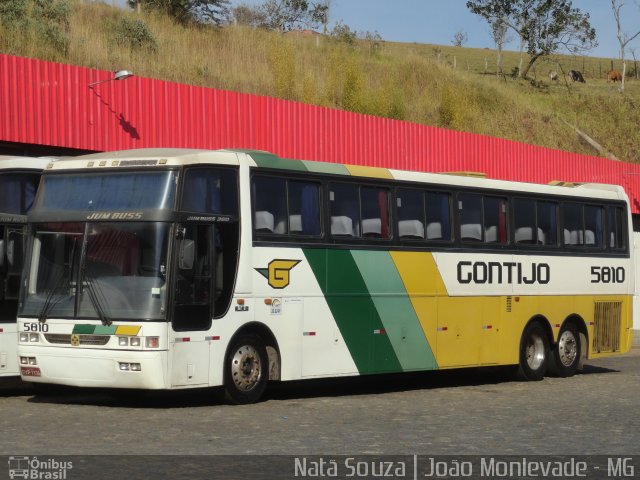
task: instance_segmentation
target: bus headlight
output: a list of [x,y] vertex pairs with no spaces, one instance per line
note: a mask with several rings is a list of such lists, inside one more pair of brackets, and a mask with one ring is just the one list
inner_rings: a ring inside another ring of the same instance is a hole
[[20,332],[19,337],[19,341],[22,342],[28,342],[29,340],[29,334],[26,332]]
[[141,341],[140,337],[134,337],[130,338],[130,345],[133,346],[138,347],[141,345]]
[[32,342],[39,342],[39,334],[37,333],[30,333],[29,336],[29,341]]
[[146,348],[159,348],[159,337],[155,336],[151,337],[146,337],[146,343],[145,341]]
[[128,337],[118,337],[118,345],[121,346],[127,346],[129,345],[129,341]]

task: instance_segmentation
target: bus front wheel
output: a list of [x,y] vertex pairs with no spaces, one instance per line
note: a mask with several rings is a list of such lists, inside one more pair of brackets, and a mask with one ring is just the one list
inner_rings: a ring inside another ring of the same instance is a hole
[[518,377],[525,380],[536,381],[542,380],[546,373],[549,355],[549,342],[544,328],[539,323],[535,322],[528,325],[524,331],[521,339],[519,355],[519,364]]
[[226,400],[235,404],[247,404],[257,402],[266,388],[269,374],[268,370],[269,362],[265,345],[260,336],[252,334],[245,334],[236,338],[228,352],[225,362],[225,372],[224,383]]
[[553,350],[551,370],[556,375],[562,377],[570,377],[576,373],[580,360],[581,352],[580,337],[577,327],[572,323],[567,323],[562,329],[558,337],[558,341]]

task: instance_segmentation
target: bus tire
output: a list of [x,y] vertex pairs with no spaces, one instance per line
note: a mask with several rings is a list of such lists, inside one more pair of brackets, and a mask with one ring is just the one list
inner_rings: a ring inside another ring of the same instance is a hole
[[578,329],[574,323],[566,323],[562,328],[559,334],[558,341],[555,345],[551,357],[551,371],[556,375],[560,377],[568,377],[572,376],[576,373],[580,360],[581,352],[580,335]]
[[526,327],[522,335],[520,344],[518,378],[529,381],[539,381],[543,379],[546,373],[549,357],[549,341],[545,330],[541,324],[537,322],[533,322]]
[[225,399],[229,402],[235,404],[248,404],[257,402],[265,390],[269,376],[269,361],[264,341],[256,334],[243,334],[236,338],[228,351],[225,361],[224,381]]

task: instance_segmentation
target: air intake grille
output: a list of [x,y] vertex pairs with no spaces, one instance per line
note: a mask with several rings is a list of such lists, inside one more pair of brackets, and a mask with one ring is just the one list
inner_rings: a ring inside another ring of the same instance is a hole
[[596,353],[620,351],[620,331],[622,308],[622,302],[596,302],[594,316],[594,329],[592,341],[592,350]]
[[511,296],[507,296],[506,299],[506,311],[507,313],[511,313],[512,309],[512,298]]
[[[97,345],[101,346],[106,345],[109,341],[111,337],[110,335],[79,335],[79,345]],[[49,343],[54,344],[62,344],[71,345],[71,335],[65,334],[44,334],[45,338]]]

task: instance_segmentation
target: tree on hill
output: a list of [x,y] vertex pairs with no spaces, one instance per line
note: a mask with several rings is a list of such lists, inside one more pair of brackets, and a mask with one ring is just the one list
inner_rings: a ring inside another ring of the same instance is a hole
[[139,5],[145,8],[161,11],[167,14],[179,22],[186,23],[193,21],[201,23],[210,23],[219,25],[227,21],[230,11],[230,0],[128,0],[129,6],[133,8]]
[[526,77],[532,66],[541,58],[563,50],[574,54],[594,48],[597,44],[596,37],[596,32],[589,22],[589,15],[572,6],[571,0],[468,0],[467,5],[471,12],[485,18],[490,24],[500,19],[510,28],[518,34],[529,55],[529,62],[521,72],[521,77]]
[[622,63],[622,75],[620,91],[623,92],[625,85],[626,70],[625,49],[630,42],[640,35],[640,31],[638,31],[632,35],[629,35],[623,32],[621,22],[621,14],[620,12],[625,3],[621,0],[611,0],[612,8],[617,28],[617,36],[620,47],[620,55]]
[[267,27],[275,30],[284,31],[288,31],[301,28],[315,28],[328,23],[329,3],[327,0],[315,2],[304,0],[267,0],[260,6],[265,16]]

